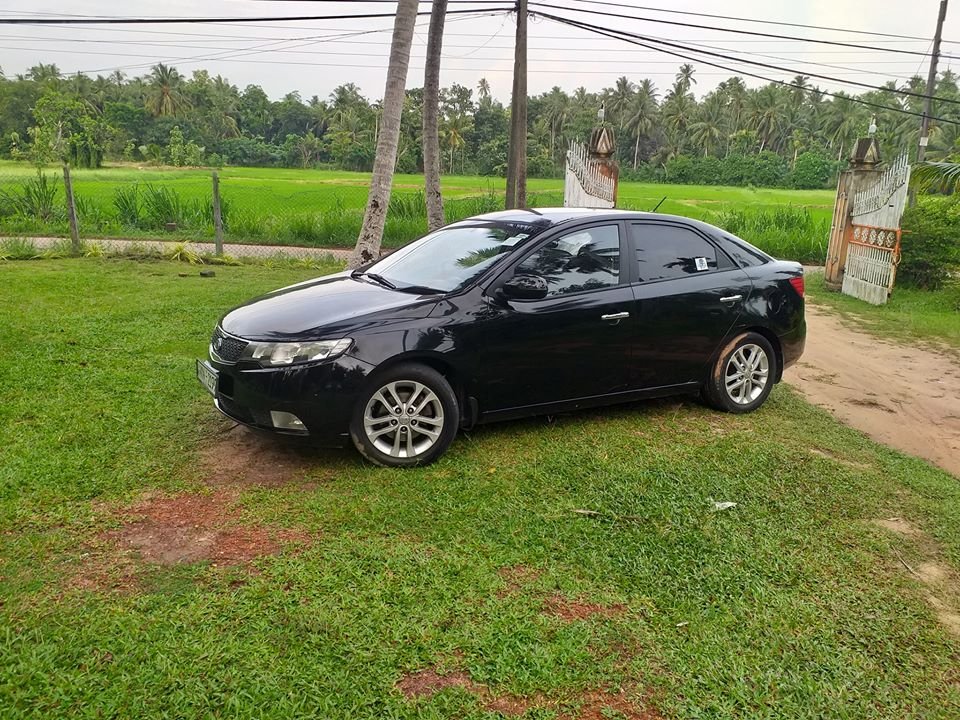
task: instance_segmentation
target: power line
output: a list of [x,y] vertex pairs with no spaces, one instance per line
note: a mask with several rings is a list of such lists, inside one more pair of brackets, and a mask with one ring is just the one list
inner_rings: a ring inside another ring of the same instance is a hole
[[[770,38],[777,40],[787,39],[818,44],[823,44],[875,51],[926,56],[928,53],[910,50],[842,42],[819,38],[807,38],[792,36],[784,36],[750,30],[709,26],[657,18],[641,17],[593,9],[589,10],[559,6],[547,3],[533,1],[531,5],[548,8],[552,10],[569,11],[639,21],[722,32]],[[960,56],[953,56],[941,55],[959,60]]]
[[[216,56],[171,56],[149,62],[126,66],[123,68],[144,67],[153,65],[157,62],[196,62],[204,60],[217,61],[223,60],[228,61],[235,57],[266,52],[291,54],[371,57],[371,52],[300,50],[294,48],[330,41],[321,39],[300,45],[284,48],[256,49],[263,46],[241,49],[236,48],[196,47],[183,49],[206,49],[238,54],[220,57]],[[0,49],[58,53],[75,55],[79,52],[86,55],[115,57],[146,58],[155,56],[144,53],[121,53],[95,50],[91,51],[80,51],[64,49],[2,46]],[[592,65],[613,64],[620,66],[638,64],[676,64],[672,61],[653,61],[643,59],[639,60],[592,60],[587,62]],[[457,56],[447,56],[446,60],[488,61],[499,61],[508,59],[503,57],[474,56],[470,53]],[[569,70],[569,58],[555,57],[536,57],[531,60],[540,63],[563,63],[567,72],[580,73],[584,70]],[[882,75],[876,71],[841,68],[848,71],[840,74],[855,74]],[[887,77],[906,77],[891,73],[882,73]],[[483,48],[471,46],[460,46],[476,51]],[[106,69],[99,69],[81,72],[102,72]],[[672,75],[676,73],[645,73],[649,74]],[[286,60],[273,62],[273,64],[286,64]],[[543,70],[543,72],[560,72],[557,70]],[[613,71],[598,71],[606,74]]]
[[[669,47],[688,51],[692,50],[700,54],[738,62],[744,64],[770,69],[797,75],[803,75],[828,81],[859,87],[873,91],[890,92],[902,96],[922,98],[927,96],[923,93],[917,93],[906,90],[885,88],[853,80],[843,80],[835,77],[778,65],[742,58],[733,58],[726,54],[696,48],[664,40],[625,31],[615,30],[614,32],[621,36],[627,36]],[[938,102],[960,105],[960,100],[938,97]],[[539,16],[554,20],[564,21],[569,19],[537,12]],[[589,24],[576,21],[570,21],[584,28],[597,29],[604,29]]]
[[[114,17],[103,18],[89,17],[66,17],[12,18],[0,17],[0,24],[21,25],[106,25],[129,24],[210,24],[233,23],[274,22],[389,18],[395,17],[395,13],[361,13],[359,14],[281,16],[237,17],[218,18],[202,17],[189,17],[185,18],[163,17],[148,18]],[[449,10],[447,15],[488,12],[508,12],[512,8],[506,7]],[[430,15],[430,11],[417,12],[417,15]]]
[[[717,14],[641,6],[600,0],[571,0],[573,1],[587,4],[630,9],[636,11],[645,11],[728,20],[742,22],[831,31],[832,32],[846,32],[856,34],[881,37],[928,41],[929,39],[925,37],[886,33],[881,32],[796,23],[782,21],[743,17],[729,16]],[[573,10],[577,8],[567,8]]]
[[[724,70],[735,75],[743,75],[767,82],[797,89],[807,93],[816,92],[825,96],[842,99],[866,106],[922,118],[923,114],[902,108],[880,104],[845,94],[843,95],[824,90],[811,88],[734,68],[669,50],[655,47],[634,39],[620,35],[602,28],[566,18],[562,18],[537,12],[538,16],[566,25],[611,38],[616,39],[684,59],[693,62],[697,62]],[[960,121],[946,118],[930,116],[930,119],[949,124],[960,125]],[[733,58],[727,58],[737,62],[743,62]],[[688,49],[693,52],[700,52],[694,49]]]
[[[271,64],[310,64],[306,63],[279,62],[259,60],[255,61],[245,61],[237,59],[251,54],[258,54],[264,52],[276,52],[291,51],[297,47],[333,41],[331,37],[337,39],[376,32],[381,32],[390,28],[359,31],[351,33],[328,36],[288,48],[272,48],[265,50],[256,50],[263,47],[282,43],[268,43],[264,45],[241,49],[232,48],[217,56],[198,56],[166,58],[162,60],[153,60],[149,62],[124,65],[116,68],[102,68],[78,71],[79,74],[96,73],[117,70],[145,68],[153,66],[158,62],[198,62],[208,60],[214,61],[255,62]],[[97,52],[87,54],[108,55],[131,57],[150,57],[145,55]],[[461,17],[450,19],[451,23],[484,15],[480,13],[472,13]],[[339,65],[317,63],[318,65],[333,66]],[[50,50],[37,50],[44,53]]]

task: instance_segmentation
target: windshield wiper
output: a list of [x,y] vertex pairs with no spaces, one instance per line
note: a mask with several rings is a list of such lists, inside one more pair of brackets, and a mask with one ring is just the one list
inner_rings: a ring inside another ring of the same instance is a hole
[[397,287],[396,289],[401,292],[421,294],[424,295],[444,294],[446,291],[440,289],[417,285],[404,285],[406,286]]
[[372,273],[359,271],[354,271],[351,275],[351,277],[356,278],[362,276],[368,278],[381,285],[390,289],[396,290],[397,286],[391,281],[376,273]]

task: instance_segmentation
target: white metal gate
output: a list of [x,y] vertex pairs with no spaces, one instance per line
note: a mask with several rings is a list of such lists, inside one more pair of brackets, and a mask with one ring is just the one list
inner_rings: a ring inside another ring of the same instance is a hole
[[616,184],[614,179],[603,174],[596,162],[592,161],[585,145],[572,140],[567,155],[564,195],[564,207],[575,207],[613,208],[615,202]]
[[895,283],[896,269],[900,259],[900,243],[901,239],[900,220],[906,203],[910,170],[906,154],[903,154],[882,174],[872,186],[854,194],[851,215],[852,222],[849,227],[848,248],[841,292],[874,304],[885,304]]

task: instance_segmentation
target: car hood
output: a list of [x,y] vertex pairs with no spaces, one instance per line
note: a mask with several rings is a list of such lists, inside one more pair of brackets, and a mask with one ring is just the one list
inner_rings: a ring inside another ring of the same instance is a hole
[[362,279],[351,277],[349,272],[343,272],[283,288],[252,300],[230,311],[219,321],[223,330],[238,337],[254,340],[302,340],[331,337],[347,329],[359,318],[392,310],[390,320],[426,315],[436,303],[436,298],[392,290]]

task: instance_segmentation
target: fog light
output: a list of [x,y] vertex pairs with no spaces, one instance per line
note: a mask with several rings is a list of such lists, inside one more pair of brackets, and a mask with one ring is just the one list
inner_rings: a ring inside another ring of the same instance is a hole
[[280,411],[271,411],[270,414],[272,423],[275,428],[295,431],[306,432],[306,429],[301,420],[291,413]]

